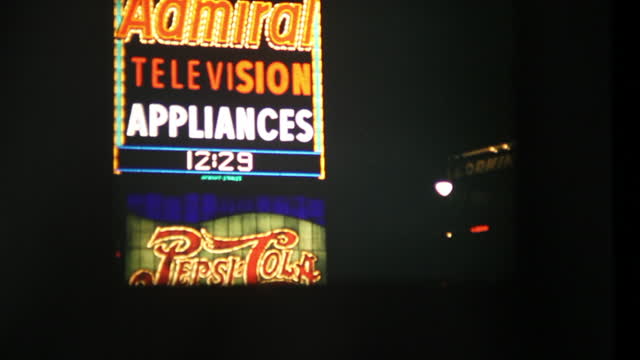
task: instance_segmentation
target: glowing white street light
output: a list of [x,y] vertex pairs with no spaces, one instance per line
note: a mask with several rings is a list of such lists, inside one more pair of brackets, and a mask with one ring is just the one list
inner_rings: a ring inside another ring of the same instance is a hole
[[449,195],[452,192],[453,188],[453,184],[449,181],[439,181],[435,183],[435,188],[437,193],[442,196],[445,197]]

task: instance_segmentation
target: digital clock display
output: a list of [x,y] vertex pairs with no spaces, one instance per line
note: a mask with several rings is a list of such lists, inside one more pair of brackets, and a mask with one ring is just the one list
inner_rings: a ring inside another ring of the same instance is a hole
[[319,0],[287,1],[168,1],[114,0],[114,173],[193,174],[326,178],[322,80],[321,15]]
[[197,160],[194,166],[194,152],[192,151],[187,151],[187,155],[186,164],[187,170],[206,171],[216,170],[223,171],[231,171],[250,172],[253,168],[253,155],[249,152],[241,152],[235,153],[228,151],[224,151],[217,153],[204,150],[199,150],[195,152]]

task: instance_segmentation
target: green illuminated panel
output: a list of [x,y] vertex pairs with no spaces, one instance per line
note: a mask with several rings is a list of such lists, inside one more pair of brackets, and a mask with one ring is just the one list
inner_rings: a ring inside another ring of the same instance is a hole
[[[268,213],[246,213],[212,220],[196,224],[185,225],[179,229],[186,228],[191,229],[195,233],[200,234],[200,229],[205,229],[211,236],[232,239],[240,239],[250,237],[256,234],[263,234],[282,229],[289,229],[298,235],[298,242],[289,249],[291,252],[288,264],[294,267],[297,262],[302,262],[303,251],[316,257],[315,268],[321,274],[321,278],[313,283],[320,284],[326,283],[326,258],[325,231],[324,227],[309,221],[292,217]],[[125,276],[127,281],[138,271],[145,270],[156,276],[162,259],[148,246],[157,228],[178,228],[180,225],[157,222],[133,215],[129,215],[127,219],[127,234],[128,240],[125,255]],[[196,254],[191,255],[186,258],[193,260],[209,261],[212,265],[216,259],[225,258],[232,256],[242,259],[247,264],[251,251],[251,246],[247,246],[222,254],[212,253],[204,248]],[[231,282],[234,286],[245,284],[245,279],[241,276],[234,276]],[[171,265],[172,278],[176,276],[177,266]],[[203,278],[195,282],[199,285],[205,285],[207,280]],[[272,242],[265,250],[275,249]],[[280,259],[284,259],[284,253],[280,253]]]

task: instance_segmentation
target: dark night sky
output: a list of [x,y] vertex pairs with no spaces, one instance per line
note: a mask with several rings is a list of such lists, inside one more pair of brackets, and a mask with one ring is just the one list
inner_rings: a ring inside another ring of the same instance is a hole
[[[355,256],[363,266],[346,266],[340,268],[342,277],[352,281],[378,281],[403,277],[419,280],[432,276],[421,263],[425,252],[433,252],[437,239],[428,231],[438,227],[436,217],[442,205],[433,194],[433,180],[442,176],[447,155],[514,138],[512,79],[514,48],[513,11],[508,1],[493,1],[490,5],[459,1],[439,1],[416,6],[408,2],[395,2],[392,9],[382,1],[373,1],[361,6],[336,4],[325,5],[325,13],[335,15],[324,28],[324,44],[326,107],[330,180],[331,217],[335,236],[336,257],[343,257],[345,263]],[[398,258],[387,256],[395,245],[408,251]]]
[[[323,3],[324,86],[329,178],[324,187],[329,209],[328,222],[336,283],[378,284],[378,288],[367,288],[362,296],[346,291],[322,294],[316,305],[328,304],[322,329],[344,335],[359,331],[350,350],[355,353],[380,331],[388,330],[398,317],[434,324],[423,331],[433,335],[442,331],[466,339],[477,335],[455,329],[474,329],[493,339],[514,331],[508,327],[478,325],[469,313],[457,317],[452,327],[442,328],[450,319],[434,318],[429,305],[461,304],[447,308],[452,315],[467,307],[464,299],[475,298],[492,313],[515,319],[532,333],[545,334],[506,344],[505,349],[531,349],[514,357],[499,347],[482,350],[495,358],[523,358],[555,349],[556,353],[596,355],[610,351],[612,250],[611,239],[611,138],[608,6],[605,1],[583,1],[579,8],[555,4],[513,5],[511,1],[452,0],[421,2],[398,1],[330,2]],[[51,2],[37,5],[14,5],[12,20],[3,23],[6,46],[3,76],[8,80],[9,97],[4,96],[4,148],[6,200],[3,204],[10,213],[4,251],[28,256],[31,265],[25,266],[23,257],[11,257],[9,269],[21,268],[15,287],[9,309],[17,316],[9,326],[16,342],[26,348],[41,340],[63,354],[71,343],[61,335],[49,338],[59,322],[69,321],[78,327],[68,333],[80,336],[87,317],[103,322],[119,311],[117,291],[99,285],[114,283],[111,270],[112,202],[111,154],[112,100],[111,4],[82,1],[70,8]],[[389,281],[404,276],[421,281],[429,275],[417,266],[404,265],[385,272],[387,243],[403,244],[409,251],[395,262],[415,263],[430,246],[419,236],[439,210],[431,184],[441,174],[447,154],[515,138],[522,148],[516,194],[519,235],[519,276],[513,290],[532,301],[512,302],[513,309],[528,309],[534,301],[538,310],[501,313],[494,298],[463,289],[454,295],[430,293],[439,301],[424,297],[403,303],[399,299],[416,295],[421,290],[393,288]],[[286,296],[255,300],[276,305],[276,299],[300,299]],[[50,308],[62,309],[62,316],[37,309]],[[96,314],[95,302],[112,312]],[[562,334],[570,332],[583,340],[566,340]],[[34,331],[42,318],[50,325]],[[544,322],[554,320],[557,326],[550,331]],[[401,315],[383,309],[394,305]],[[388,327],[369,319],[381,317]],[[415,334],[413,344],[423,341]]]

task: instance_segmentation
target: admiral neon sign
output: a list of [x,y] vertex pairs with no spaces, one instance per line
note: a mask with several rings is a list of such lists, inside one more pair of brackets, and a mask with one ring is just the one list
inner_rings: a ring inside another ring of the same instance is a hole
[[114,8],[114,173],[150,173],[306,177],[322,179],[326,178],[322,82],[321,9],[319,0],[288,2],[205,0],[116,0]]

